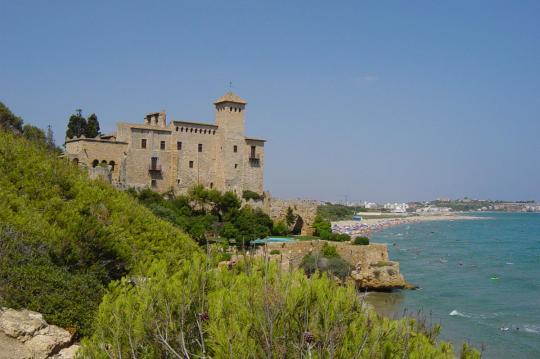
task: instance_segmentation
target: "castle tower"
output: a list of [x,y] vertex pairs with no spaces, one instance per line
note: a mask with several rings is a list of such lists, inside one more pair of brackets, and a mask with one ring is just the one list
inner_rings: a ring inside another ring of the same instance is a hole
[[244,137],[244,118],[245,106],[247,102],[232,92],[227,92],[226,94],[215,101],[214,103],[216,111],[215,113],[216,125],[228,135],[227,137]]
[[243,165],[245,159],[244,151],[245,147],[244,126],[244,120],[245,106],[247,102],[232,92],[228,92],[214,102],[215,108],[215,122],[218,127],[219,141],[217,157],[220,159],[217,164],[217,172],[220,176],[220,186],[222,190],[234,192],[242,196],[244,170]]

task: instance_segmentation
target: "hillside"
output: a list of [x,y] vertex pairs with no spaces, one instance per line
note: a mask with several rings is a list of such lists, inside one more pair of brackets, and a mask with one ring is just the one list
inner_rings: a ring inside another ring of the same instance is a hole
[[52,154],[42,147],[19,136],[0,129],[0,306],[31,309],[43,313],[48,322],[69,328],[81,334],[90,334],[91,321],[109,282],[120,278],[136,269],[138,264],[158,257],[172,263],[191,257],[198,248],[194,241],[169,223],[159,219],[128,195],[98,181],[91,181],[76,167]]
[[[172,224],[159,219],[130,196],[98,181],[90,181],[76,166],[55,157],[43,147],[15,135],[0,131],[0,295],[0,306],[29,309],[43,313],[47,322],[65,327],[82,338],[81,356],[87,358],[158,357],[251,357],[384,358],[399,357],[422,358],[454,358],[453,345],[437,341],[438,328],[426,326],[425,321],[408,319],[394,321],[378,316],[360,302],[352,285],[342,286],[325,275],[314,274],[309,278],[299,271],[284,274],[277,266],[248,258],[229,267],[217,267],[206,257],[195,243]],[[464,345],[462,358],[477,358],[479,354]]]

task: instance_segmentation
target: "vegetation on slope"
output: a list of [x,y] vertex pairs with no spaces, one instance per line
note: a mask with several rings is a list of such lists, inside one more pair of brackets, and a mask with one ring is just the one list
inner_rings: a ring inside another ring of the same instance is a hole
[[172,193],[168,193],[164,196],[148,189],[139,191],[131,190],[129,192],[156,215],[174,224],[189,234],[201,244],[219,237],[226,240],[230,244],[234,244],[240,247],[249,246],[249,241],[259,238],[263,238],[278,230],[279,226],[274,230],[274,224],[269,216],[259,209],[254,209],[247,205],[242,207],[240,199],[231,191],[222,193],[214,189],[208,189],[198,185],[190,189],[186,195],[176,195]]
[[[384,319],[363,306],[352,286],[343,287],[326,277],[315,274],[309,279],[300,272],[284,273],[272,264],[265,264],[261,261],[246,261],[231,269],[211,269],[203,259],[183,264],[172,273],[162,263],[155,263],[144,275],[152,279],[134,284],[123,281],[115,285],[105,297],[96,320],[96,330],[93,336],[83,342],[84,357],[98,358],[148,357],[259,358],[454,358],[451,344],[436,344],[437,328],[427,329],[422,322],[406,319],[395,321]],[[467,349],[462,357],[475,357],[475,353]]]
[[54,156],[39,145],[15,134],[0,130],[0,229],[0,305],[18,308],[26,308],[44,313],[47,321],[65,327],[69,327],[81,334],[90,334],[92,319],[109,282],[130,273],[138,264],[157,258],[165,259],[170,263],[176,263],[191,256],[198,248],[194,242],[172,225],[159,219],[129,196],[100,181],[91,181],[76,167]]

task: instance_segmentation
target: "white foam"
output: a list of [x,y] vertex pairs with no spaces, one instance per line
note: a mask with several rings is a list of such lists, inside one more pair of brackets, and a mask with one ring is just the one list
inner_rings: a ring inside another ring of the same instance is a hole
[[524,325],[523,327],[524,331],[529,333],[540,334],[540,325]]
[[451,316],[456,316],[465,317],[467,318],[471,316],[462,313],[456,310],[452,310],[449,314]]

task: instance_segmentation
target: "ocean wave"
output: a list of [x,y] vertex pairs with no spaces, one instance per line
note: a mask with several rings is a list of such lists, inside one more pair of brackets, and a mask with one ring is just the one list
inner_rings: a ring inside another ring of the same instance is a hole
[[540,334],[540,325],[529,325],[525,324],[527,325],[523,325],[523,328],[525,332],[529,333]]
[[452,310],[449,314],[451,316],[457,316],[469,318],[470,316],[471,315],[467,315],[456,310]]

